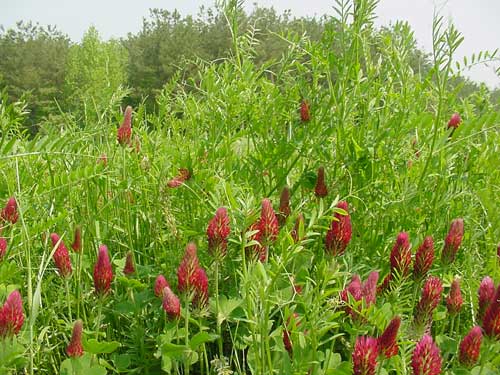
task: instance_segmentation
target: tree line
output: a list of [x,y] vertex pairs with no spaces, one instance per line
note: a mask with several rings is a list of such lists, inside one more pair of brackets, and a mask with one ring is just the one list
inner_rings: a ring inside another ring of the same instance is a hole
[[[11,29],[0,28],[0,89],[2,98],[8,98],[11,102],[22,101],[26,103],[28,114],[25,119],[25,126],[35,132],[47,121],[51,121],[60,113],[70,113],[76,121],[85,124],[113,101],[136,105],[143,103],[148,111],[155,111],[155,98],[167,82],[177,75],[181,75],[183,80],[196,77],[203,63],[216,63],[230,56],[234,51],[233,37],[223,10],[219,7],[202,8],[196,16],[182,16],[179,12],[160,9],[151,9],[139,32],[117,40],[104,41],[94,27],[88,29],[79,43],[74,42],[65,34],[56,28],[20,21]],[[270,70],[279,69],[279,61],[290,46],[290,39],[305,37],[311,42],[320,41],[326,28],[335,28],[335,20],[326,16],[319,17],[295,17],[288,10],[280,14],[273,9],[256,6],[249,14],[239,9],[238,30],[251,36],[254,64],[261,66],[266,63]],[[426,73],[430,68],[427,55],[416,47],[415,41],[410,62],[413,70]],[[373,34],[375,55],[378,43],[383,43],[383,38],[396,36],[398,28],[389,27],[376,30]],[[459,81],[461,93],[469,94],[485,88],[463,78]]]

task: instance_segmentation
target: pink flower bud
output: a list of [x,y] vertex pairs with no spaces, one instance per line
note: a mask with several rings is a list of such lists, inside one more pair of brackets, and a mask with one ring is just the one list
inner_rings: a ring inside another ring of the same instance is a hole
[[482,334],[480,326],[474,326],[470,331],[464,338],[461,342],[459,348],[459,362],[465,366],[470,367],[474,366],[477,362],[480,354],[480,348],[482,340]]
[[154,292],[157,297],[162,297],[163,295],[163,289],[166,287],[170,287],[169,283],[167,281],[163,275],[158,275],[155,281],[154,290]]
[[181,310],[179,298],[172,291],[169,286],[165,286],[162,292],[162,306],[167,315],[172,319],[176,319],[180,318],[181,314]]
[[0,213],[0,219],[5,222],[11,222],[13,225],[17,222],[19,215],[17,208],[17,202],[15,198],[14,197],[10,197],[6,205],[2,210]]
[[5,238],[1,237],[0,238],[0,261],[2,260],[6,253],[7,247],[7,240]]
[[352,351],[353,373],[355,375],[375,375],[376,371],[378,352],[379,352],[377,339],[370,337],[358,337],[356,340],[353,352]]
[[199,266],[194,273],[191,278],[191,285],[193,286],[194,292],[193,303],[199,307],[204,307],[207,305],[209,297],[208,288],[208,278],[204,269]]
[[54,248],[57,244],[57,247],[53,255],[53,259],[57,269],[60,275],[61,276],[66,278],[71,276],[72,270],[71,261],[69,256],[69,252],[62,240],[61,241],[58,234],[52,232],[51,236],[51,241]]
[[279,229],[277,218],[273,209],[271,201],[265,197],[262,202],[261,216],[259,221],[260,239],[261,243],[265,246],[275,241],[278,235]]
[[493,280],[488,276],[487,276],[482,279],[478,292],[478,320],[482,320],[487,309],[493,301],[495,293],[495,288]]
[[82,226],[78,225],[75,227],[74,240],[71,246],[75,252],[79,253],[82,249],[81,232],[81,227]]
[[419,280],[426,276],[426,275],[432,266],[434,259],[434,244],[432,236],[426,236],[423,242],[417,250],[415,260],[413,271],[414,279]]
[[416,307],[415,314],[415,322],[418,327],[425,327],[431,324],[432,320],[432,314],[435,308],[438,306],[441,299],[441,294],[443,289],[441,280],[438,277],[430,276],[426,281],[423,288],[421,298],[419,302]]
[[405,232],[401,232],[398,236],[390,255],[391,273],[397,272],[400,276],[406,276],[410,270],[411,262],[411,254],[409,238],[408,234]]
[[22,305],[22,300],[19,291],[15,290],[10,293],[6,300],[4,304],[0,309],[0,338],[11,337],[18,334],[21,329],[24,322],[24,315]]
[[328,194],[328,190],[326,186],[325,180],[325,176],[324,167],[322,166],[318,168],[316,185],[315,186],[315,195],[318,197],[322,198],[327,196]]
[[455,112],[456,113],[453,113],[448,123],[448,129],[451,128],[458,128],[458,127],[461,122],[462,121],[460,116],[459,113]]
[[300,109],[301,121],[304,122],[308,122],[310,119],[310,111],[308,102],[306,100],[302,100],[301,102]]
[[347,215],[343,215],[337,212],[335,213],[334,218],[326,235],[325,244],[327,253],[335,256],[343,254],[352,237],[352,226],[350,217],[348,211],[348,203],[345,201],[339,201],[336,206],[336,207],[346,211]]
[[123,272],[125,275],[130,275],[134,273],[135,273],[135,268],[133,260],[133,256],[132,252],[128,251],[126,257],[126,262],[124,267]]
[[414,375],[438,375],[441,373],[441,369],[442,361],[439,349],[433,340],[431,336],[425,334],[420,341],[416,346],[413,353],[412,358],[412,366]]
[[297,313],[293,313],[292,315],[288,317],[286,324],[283,330],[283,343],[285,348],[291,357],[293,353],[293,348],[292,341],[290,336],[290,332],[292,332],[296,330],[300,325],[299,315]]
[[208,246],[211,253],[217,256],[224,257],[226,254],[228,241],[228,237],[230,233],[230,221],[227,212],[227,208],[222,207],[217,210],[215,216],[210,221],[207,228]]
[[393,318],[385,330],[382,334],[378,339],[378,342],[380,353],[386,357],[384,358],[389,358],[397,354],[398,352],[397,334],[401,323],[401,317],[397,316]]
[[458,313],[459,313],[463,303],[463,299],[461,294],[460,285],[459,279],[456,279],[452,282],[450,292],[447,298],[446,299],[446,303],[449,314],[454,315]]
[[486,335],[496,340],[500,340],[500,284],[496,290],[493,300],[490,305],[487,309],[485,313],[482,326]]
[[95,290],[98,295],[103,295],[107,294],[110,290],[113,276],[112,268],[108,253],[108,248],[104,245],[100,245],[98,255],[97,261],[94,267],[93,277]]
[[285,224],[286,220],[291,213],[290,202],[290,191],[288,187],[289,186],[285,186],[282,191],[280,198],[279,212],[277,216],[278,217],[279,225],[282,226]]
[[299,230],[301,225],[304,226],[304,218],[302,214],[300,213],[299,213],[296,220],[294,227],[290,233],[295,243],[296,243],[304,239],[305,238],[299,238]]
[[177,274],[178,278],[178,287],[179,291],[184,292],[189,292],[190,290],[192,278],[194,274],[199,267],[199,263],[197,255],[197,249],[195,243],[189,243],[186,248],[184,256],[178,268]]
[[132,108],[129,106],[127,106],[125,112],[123,123],[121,125],[118,129],[117,134],[117,139],[120,145],[129,145],[131,141],[132,130],[131,125]]
[[81,320],[77,320],[74,324],[71,340],[66,350],[68,356],[73,358],[82,356],[84,351],[82,344],[83,323]]
[[369,306],[375,303],[376,299],[377,289],[377,284],[379,277],[379,273],[376,271],[372,271],[369,275],[366,281],[363,283],[362,288],[362,293],[363,299],[365,302],[366,306]]
[[464,224],[463,219],[456,219],[452,221],[452,222],[447,236],[445,240],[445,244],[442,253],[442,257],[441,257],[443,264],[449,264],[454,261],[463,237],[464,233]]

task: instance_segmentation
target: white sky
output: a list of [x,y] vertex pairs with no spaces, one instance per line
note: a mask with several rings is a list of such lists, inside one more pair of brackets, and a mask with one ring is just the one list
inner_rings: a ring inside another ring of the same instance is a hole
[[[149,16],[148,8],[178,9],[183,15],[196,13],[201,5],[211,6],[215,0],[189,0],[51,0],[0,0],[0,24],[7,28],[15,25],[17,20],[30,20],[45,25],[50,24],[56,26],[76,41],[80,40],[85,30],[91,25],[95,25],[104,38],[125,36],[129,32],[135,33],[140,29],[143,17]],[[397,20],[407,20],[415,32],[419,46],[429,52],[431,48],[431,28],[434,9],[438,10],[448,20],[452,20],[465,39],[456,56],[460,60],[465,56],[469,56],[482,50],[493,50],[500,47],[500,28],[497,23],[500,16],[500,0],[380,0],[376,13],[378,25],[386,25]],[[258,5],[273,6],[280,12],[286,9],[291,9],[293,14],[297,16],[331,14],[334,0],[257,0]],[[500,78],[495,75],[493,67],[478,66],[467,74],[473,79],[486,82],[490,87],[500,87]],[[250,10],[254,1],[246,1],[245,7]],[[497,61],[494,66],[500,66]]]

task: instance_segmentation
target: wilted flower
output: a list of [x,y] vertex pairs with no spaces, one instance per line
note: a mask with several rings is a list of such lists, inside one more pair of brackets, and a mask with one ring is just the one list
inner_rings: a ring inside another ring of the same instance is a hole
[[176,319],[180,318],[180,313],[181,311],[179,298],[172,291],[169,286],[165,286],[162,292],[162,305],[164,310],[171,319]]
[[322,166],[318,168],[316,185],[315,186],[315,195],[318,197],[322,198],[327,196],[328,192],[325,181],[325,176],[324,167]]
[[353,375],[375,375],[376,371],[378,352],[378,343],[376,338],[370,337],[357,337],[352,354],[353,370]]
[[71,340],[66,350],[67,355],[70,357],[79,357],[83,355],[82,337],[83,329],[83,323],[81,320],[77,320],[74,324]]
[[74,240],[71,246],[75,252],[79,253],[82,249],[81,232],[81,227],[82,226],[78,225],[75,227]]
[[288,317],[286,324],[283,330],[283,343],[285,348],[291,357],[293,353],[293,348],[291,339],[290,335],[290,331],[294,331],[300,324],[299,316],[298,314],[294,312],[291,316]]
[[441,259],[444,264],[449,264],[453,262],[455,258],[462,240],[464,232],[464,224],[463,219],[458,218],[452,221],[448,234],[446,237]]
[[438,305],[441,299],[441,294],[443,289],[441,280],[438,277],[430,276],[426,281],[423,288],[421,298],[419,302],[416,307],[415,314],[415,323],[420,327],[429,325],[432,321],[432,314],[434,310]]
[[277,216],[278,217],[279,225],[282,226],[285,224],[286,220],[291,213],[290,202],[290,191],[288,187],[289,186],[285,186],[282,191],[280,198],[279,212]]
[[131,141],[132,130],[131,126],[132,108],[129,106],[127,106],[125,111],[123,123],[121,125],[118,129],[117,134],[117,138],[118,142],[122,145],[129,145]]
[[127,275],[133,274],[135,271],[134,263],[133,260],[133,256],[132,252],[128,251],[126,257],[126,262],[123,271],[124,274]]
[[167,281],[163,275],[158,275],[155,281],[154,290],[154,292],[157,297],[162,297],[163,295],[163,289],[166,287],[170,287],[169,283]]
[[339,208],[343,210],[348,214],[344,215],[337,212],[335,213],[334,218],[326,235],[325,244],[327,253],[335,256],[344,254],[346,248],[352,237],[352,229],[351,220],[348,211],[348,203],[345,201],[339,201],[335,207]]
[[210,251],[218,256],[224,257],[226,255],[227,247],[228,240],[227,239],[230,233],[230,221],[227,213],[227,209],[223,207],[218,208],[215,215],[210,221],[207,228],[208,246]]
[[170,180],[166,185],[170,188],[176,188],[182,185],[183,183],[191,178],[191,172],[186,168],[179,168],[178,172],[179,172],[177,176]]
[[487,309],[493,301],[495,293],[495,288],[493,280],[488,276],[487,276],[482,279],[478,292],[478,320],[482,320]]
[[14,197],[10,197],[5,207],[1,210],[0,215],[0,219],[5,222],[11,222],[13,225],[17,222],[19,215],[17,208],[17,202],[15,198]]
[[391,320],[391,321],[382,334],[378,339],[378,343],[380,354],[384,355],[386,359],[389,358],[397,354],[398,352],[397,334],[401,323],[401,319],[398,315]]
[[189,292],[191,286],[192,278],[196,271],[199,267],[199,263],[197,255],[197,249],[195,243],[189,243],[186,248],[184,256],[178,268],[177,274],[178,278],[178,287],[179,291],[184,292]]
[[71,261],[69,256],[69,252],[62,240],[60,238],[58,234],[52,232],[51,236],[52,245],[57,247],[53,255],[54,262],[59,272],[60,276],[64,277],[68,277],[71,275],[72,271]]
[[301,120],[302,122],[306,122],[310,120],[310,111],[308,102],[306,100],[302,100],[301,102],[300,109]]
[[1,237],[0,238],[0,261],[2,260],[6,253],[7,247],[7,240],[5,238]]
[[22,300],[19,291],[15,290],[10,293],[6,300],[4,304],[0,309],[0,338],[11,337],[18,334],[21,329],[24,322],[24,315],[22,305]]
[[112,268],[109,257],[107,247],[104,245],[100,245],[96,264],[95,264],[93,273],[94,285],[96,293],[100,295],[104,295],[108,293],[110,289],[113,276]]
[[427,236],[416,252],[415,260],[414,264],[413,273],[415,279],[418,280],[423,279],[432,266],[434,259],[434,244],[432,236]]
[[482,340],[482,334],[480,326],[474,326],[470,331],[463,339],[460,344],[459,351],[459,359],[460,363],[467,367],[471,367],[476,364],[480,354],[480,348]]
[[191,280],[191,284],[194,290],[193,303],[199,307],[203,307],[207,305],[209,297],[208,288],[208,278],[204,269],[200,267],[198,267],[192,276]]
[[410,270],[411,262],[411,254],[409,238],[408,233],[402,232],[398,234],[397,239],[394,245],[390,255],[391,273],[397,273],[402,276],[406,276]]
[[456,113],[453,113],[448,123],[448,129],[451,128],[458,128],[458,127],[461,122],[461,118],[459,114],[460,113],[454,112]]
[[493,300],[489,307],[487,309],[485,313],[482,326],[484,330],[486,335],[490,337],[495,339],[500,340],[500,284],[496,290]]
[[299,213],[296,220],[294,227],[290,233],[295,243],[296,243],[303,239],[304,238],[299,238],[300,225],[304,226],[304,218],[302,214],[300,213]]
[[456,279],[452,282],[450,292],[447,298],[446,299],[446,303],[448,311],[451,315],[453,315],[459,313],[463,303],[463,299],[461,293],[459,279]]
[[439,349],[433,340],[431,336],[425,334],[420,341],[416,346],[413,353],[412,358],[412,366],[414,375],[439,375],[441,372],[442,359],[441,358]]

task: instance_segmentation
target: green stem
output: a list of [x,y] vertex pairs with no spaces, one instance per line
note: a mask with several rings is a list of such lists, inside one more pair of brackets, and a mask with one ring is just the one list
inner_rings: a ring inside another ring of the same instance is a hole
[[68,278],[65,277],[65,282],[66,296],[66,300],[68,311],[70,323],[71,322],[73,321],[72,315],[71,304],[70,292],[69,287],[69,282]]
[[219,274],[219,260],[218,256],[215,262],[215,288],[216,310],[216,323],[218,339],[219,358],[222,360],[223,356],[223,343],[222,336],[221,323],[219,317],[219,313],[220,309],[219,304],[219,292],[218,288]]
[[190,363],[189,342],[189,324],[190,306],[190,302],[189,293],[185,293],[185,346],[186,354],[184,364],[184,374],[189,375],[190,367]]

